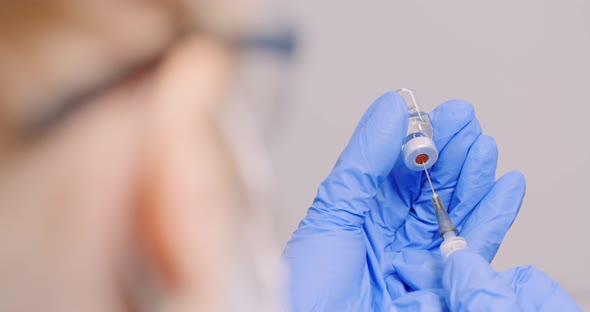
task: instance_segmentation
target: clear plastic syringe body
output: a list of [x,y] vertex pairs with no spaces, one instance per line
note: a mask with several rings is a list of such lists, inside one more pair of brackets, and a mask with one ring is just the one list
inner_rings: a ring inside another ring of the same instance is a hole
[[405,101],[408,111],[409,119],[407,132],[402,149],[404,162],[409,169],[416,171],[424,170],[424,167],[429,168],[438,160],[438,151],[432,139],[433,135],[433,127],[427,114],[419,109],[414,91],[410,89],[403,88],[396,91]]

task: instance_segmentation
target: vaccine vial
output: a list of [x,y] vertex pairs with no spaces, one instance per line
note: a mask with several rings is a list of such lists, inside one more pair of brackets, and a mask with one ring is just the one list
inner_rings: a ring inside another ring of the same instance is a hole
[[438,158],[438,151],[432,139],[433,133],[433,129],[427,114],[418,107],[414,91],[410,89],[403,88],[396,91],[404,100],[408,109],[409,118],[407,134],[402,147],[402,154],[405,164],[410,170],[419,171],[432,167],[436,162]]

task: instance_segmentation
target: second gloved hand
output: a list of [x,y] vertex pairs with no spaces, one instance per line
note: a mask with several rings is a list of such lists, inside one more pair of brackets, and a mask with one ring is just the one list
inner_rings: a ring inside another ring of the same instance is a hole
[[446,262],[443,277],[443,285],[448,298],[449,309],[453,311],[548,311],[582,311],[570,295],[553,280],[543,272],[531,266],[516,268],[501,272],[495,272],[486,260],[468,250],[461,250],[450,255]]

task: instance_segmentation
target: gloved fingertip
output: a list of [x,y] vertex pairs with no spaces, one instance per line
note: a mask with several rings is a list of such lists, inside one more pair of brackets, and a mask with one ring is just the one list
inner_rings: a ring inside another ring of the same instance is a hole
[[445,109],[450,109],[454,111],[461,112],[462,112],[462,114],[457,116],[459,120],[461,118],[459,117],[469,118],[469,117],[473,118],[475,116],[475,112],[474,107],[471,103],[466,100],[462,99],[452,99],[445,102],[441,105]]
[[519,211],[526,192],[526,180],[524,176],[521,172],[517,171],[511,171],[501,176],[496,185],[502,186],[502,193],[504,193],[506,197],[511,197],[514,201],[518,201],[518,205],[516,207],[516,213],[520,212]]
[[450,117],[455,121],[463,121],[465,125],[467,123],[475,118],[475,112],[474,108],[472,104],[465,100],[459,99],[455,99],[444,102],[440,105],[434,110],[432,112],[430,116],[434,123],[435,121],[440,119],[443,115],[445,118]]
[[400,153],[402,144],[407,131],[408,117],[407,107],[401,96],[394,92],[389,92],[377,98],[362,118],[345,150],[341,155],[341,161],[345,166],[350,165],[365,167],[365,173],[375,177],[379,177],[388,174],[393,167]]
[[368,126],[379,132],[390,134],[401,132],[405,133],[407,129],[408,116],[407,107],[402,97],[395,92],[387,92],[375,100],[363,118],[358,127]]
[[[485,135],[479,135],[470,148],[463,164],[458,182],[459,186],[456,192],[456,199],[465,197],[479,195],[477,202],[488,192],[495,182],[495,175],[497,166],[498,150],[495,141],[492,137]],[[472,192],[476,187],[480,192],[476,193]]]
[[[462,100],[450,100],[440,105],[429,114],[434,130],[434,135],[433,137],[436,145],[441,151],[453,137],[475,119],[475,112],[473,106],[469,102]],[[478,126],[473,128],[478,131],[481,131],[480,127]]]
[[513,170],[514,171],[510,171],[502,176],[500,180],[506,180],[506,183],[514,188],[514,190],[520,192],[524,195],[526,191],[526,179],[523,173]]
[[477,152],[479,155],[492,156],[494,156],[489,158],[497,158],[498,152],[498,150],[496,142],[494,138],[490,136],[482,134],[477,140],[475,143],[477,148]]

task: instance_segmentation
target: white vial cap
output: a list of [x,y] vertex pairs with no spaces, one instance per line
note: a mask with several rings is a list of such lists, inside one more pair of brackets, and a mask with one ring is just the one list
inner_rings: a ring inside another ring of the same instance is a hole
[[438,156],[438,151],[433,141],[428,137],[416,137],[406,142],[402,148],[402,152],[405,165],[411,170],[415,171],[419,171],[424,170],[424,166],[421,162],[425,160],[425,165],[427,169],[431,167],[436,163]]

